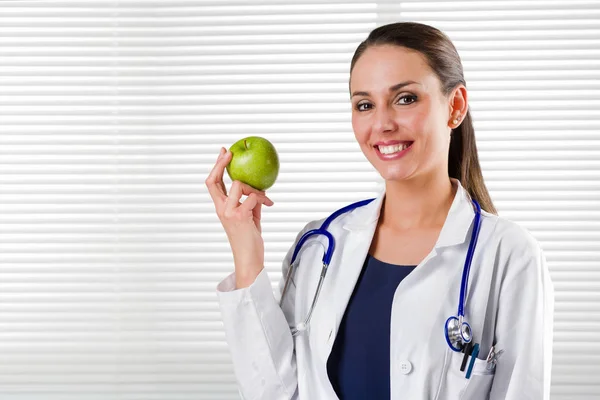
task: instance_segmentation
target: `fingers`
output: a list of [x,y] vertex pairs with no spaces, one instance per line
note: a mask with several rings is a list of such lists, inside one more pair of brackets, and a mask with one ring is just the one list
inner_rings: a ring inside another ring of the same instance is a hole
[[[227,217],[232,216],[238,206],[240,206],[240,200],[243,195],[249,196],[254,193],[253,199],[247,198],[243,204],[249,203],[244,208],[251,212],[258,203],[268,206],[274,205],[273,201],[267,197],[264,191],[257,190],[249,185],[236,180],[232,184],[229,195],[227,193],[223,180],[224,172],[232,156],[231,152],[221,148],[217,161],[205,181],[208,190],[217,208],[217,212],[222,213]],[[224,208],[220,208],[223,203],[225,204]],[[258,210],[259,214],[260,217],[260,210]]]
[[251,193],[248,197],[239,208],[244,211],[254,214],[254,217],[260,220],[261,214],[261,207],[257,207],[258,204],[266,204],[268,199],[265,195],[261,197],[254,193]]
[[239,208],[242,211],[250,213],[253,213],[254,208],[260,203],[260,199],[258,197],[255,193],[251,193],[248,197]]
[[250,196],[251,194],[255,194],[261,204],[264,204],[268,206],[272,206],[274,203],[271,199],[266,196],[265,191],[261,191],[256,189],[249,185],[239,181],[234,181],[234,183],[236,182],[240,185],[242,192],[243,195]]
[[259,232],[262,234],[261,223],[261,215],[262,205],[261,200],[265,200],[258,197],[255,193],[251,193],[248,197],[244,202],[240,208],[243,214],[248,215],[252,215],[253,221]]
[[234,181],[231,187],[229,196],[227,197],[225,211],[229,216],[238,205],[242,195],[249,196],[244,202],[242,206],[247,205],[243,208],[247,208],[250,212],[258,203],[264,204],[267,206],[271,206],[275,204],[271,199],[266,196],[264,191],[260,191],[246,184],[239,181]]
[[223,148],[221,148],[218,158],[212,170],[206,179],[205,183],[212,198],[215,203],[218,201],[224,201],[227,196],[226,189],[223,180],[224,172],[231,156],[231,152],[227,151]]
[[241,182],[237,181],[234,181],[230,189],[230,192],[226,199],[225,204],[225,208],[224,213],[226,217],[232,216],[235,211],[233,210],[239,205],[239,201],[241,197],[242,193]]

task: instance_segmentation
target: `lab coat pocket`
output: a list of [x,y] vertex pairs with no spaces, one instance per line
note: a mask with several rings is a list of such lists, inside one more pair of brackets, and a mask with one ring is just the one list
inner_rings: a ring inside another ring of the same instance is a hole
[[450,360],[447,364],[447,370],[445,376],[445,382],[442,383],[438,400],[488,400],[495,372],[495,369],[488,370],[486,360],[476,358],[470,379],[466,379],[466,372],[471,359],[469,357],[464,371],[459,371],[465,354],[448,349]]

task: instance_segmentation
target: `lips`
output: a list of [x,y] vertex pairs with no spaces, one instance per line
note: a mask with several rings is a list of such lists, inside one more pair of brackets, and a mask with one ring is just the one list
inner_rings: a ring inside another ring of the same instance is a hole
[[408,152],[412,149],[412,143],[415,143],[413,142],[407,142],[411,144],[406,148],[403,150],[390,154],[384,154],[379,150],[379,146],[374,146],[375,150],[376,153],[380,160],[387,161],[395,160],[401,158]]

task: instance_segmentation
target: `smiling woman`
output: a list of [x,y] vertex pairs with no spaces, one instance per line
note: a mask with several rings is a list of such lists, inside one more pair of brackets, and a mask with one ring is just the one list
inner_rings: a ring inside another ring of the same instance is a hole
[[[399,219],[420,218],[406,207],[406,203],[423,204],[422,199],[415,197],[414,184],[424,179],[437,183],[433,189],[443,198],[449,195],[448,176],[458,179],[469,194],[479,202],[484,210],[492,213],[496,211],[484,183],[478,160],[475,137],[468,105],[467,90],[459,55],[452,43],[442,32],[436,29],[426,29],[423,24],[405,22],[377,28],[358,47],[352,59],[350,68],[351,76],[349,84],[352,104],[352,124],[355,137],[366,157],[386,180],[403,177],[399,182],[394,182],[395,192],[411,193],[409,198],[395,200],[394,204],[404,204],[404,215],[399,211],[395,214]],[[411,147],[389,147],[400,143],[410,143]],[[417,30],[424,35],[418,38],[413,37]],[[399,162],[388,163],[403,159],[401,168]]]
[[[228,199],[220,179],[225,161],[219,161],[206,181],[235,256],[235,271],[217,286],[227,338],[243,398],[275,399],[379,399],[394,398],[448,400],[494,400],[549,399],[552,346],[554,293],[544,255],[533,235],[515,223],[498,216],[486,188],[479,163],[461,61],[450,39],[436,28],[421,23],[401,22],[378,27],[358,46],[349,68],[353,134],[366,158],[386,182],[378,197],[350,204],[325,219],[309,221],[283,259],[283,277],[276,302],[262,262],[263,243],[251,212],[269,200],[261,193],[249,193],[235,181]],[[253,198],[234,208],[243,192]]]

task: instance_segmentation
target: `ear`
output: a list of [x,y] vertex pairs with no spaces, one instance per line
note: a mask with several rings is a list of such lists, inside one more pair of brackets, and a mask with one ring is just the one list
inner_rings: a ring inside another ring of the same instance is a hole
[[453,91],[449,97],[448,112],[448,119],[449,123],[459,115],[461,116],[461,122],[467,113],[468,109],[468,96],[466,87],[462,84],[459,84]]

